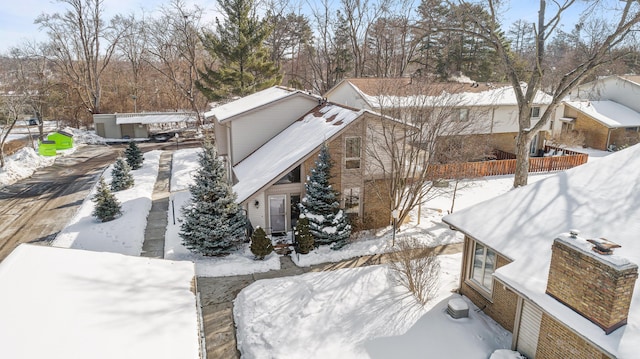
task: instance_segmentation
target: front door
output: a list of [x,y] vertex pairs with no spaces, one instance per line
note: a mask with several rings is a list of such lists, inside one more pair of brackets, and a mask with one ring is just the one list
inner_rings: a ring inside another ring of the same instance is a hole
[[134,129],[134,125],[132,124],[125,124],[121,125],[121,130],[122,138],[125,139],[133,139],[135,136]]
[[268,200],[269,204],[269,214],[271,233],[282,233],[286,232],[286,195],[270,195]]

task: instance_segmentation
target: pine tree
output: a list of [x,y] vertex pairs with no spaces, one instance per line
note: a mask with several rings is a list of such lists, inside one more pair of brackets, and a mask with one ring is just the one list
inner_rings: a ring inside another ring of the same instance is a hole
[[339,204],[338,197],[338,193],[331,187],[330,183],[332,163],[326,144],[321,150],[318,158],[315,163],[315,167],[311,171],[311,175],[305,184],[306,193],[300,205],[302,214],[309,220],[309,228],[312,235],[314,236],[316,244],[322,245],[331,244],[332,249],[339,249],[346,245],[348,239],[351,233],[351,227]]
[[268,255],[273,252],[274,249],[270,239],[267,236],[265,231],[261,227],[257,227],[252,236],[251,237],[251,241],[250,250],[254,255],[256,259],[262,260]]
[[215,148],[209,143],[205,143],[199,157],[200,167],[195,176],[195,183],[190,186],[191,203],[183,208],[184,218],[179,235],[182,239],[185,246],[192,251],[208,256],[218,256],[230,254],[244,238],[246,221],[241,208],[235,201],[236,197],[226,179],[226,172],[222,160],[218,158]]
[[313,236],[310,231],[309,226],[309,220],[303,215],[301,215],[297,223],[295,233],[296,231],[297,251],[302,254],[307,254],[315,247],[315,242]]
[[271,30],[266,22],[257,18],[255,0],[217,0],[225,17],[223,22],[216,18],[217,32],[204,32],[203,41],[204,48],[214,57],[220,60],[214,67],[208,67],[205,72],[200,72],[201,78],[196,84],[198,88],[209,100],[216,101],[228,98],[232,96],[245,96],[280,83],[282,79],[282,75],[278,66],[270,60],[268,51],[264,45],[265,41]]
[[111,188],[112,191],[118,191],[128,189],[134,185],[134,179],[130,171],[131,169],[127,162],[122,158],[118,158],[115,163],[113,169],[111,173],[112,177]]
[[134,170],[138,169],[142,166],[143,162],[143,154],[138,146],[135,142],[131,141],[129,145],[125,151],[126,160],[129,166]]
[[91,199],[95,202],[95,207],[92,215],[97,218],[102,222],[107,222],[114,219],[121,214],[121,205],[110,190],[103,177],[100,178],[95,196]]

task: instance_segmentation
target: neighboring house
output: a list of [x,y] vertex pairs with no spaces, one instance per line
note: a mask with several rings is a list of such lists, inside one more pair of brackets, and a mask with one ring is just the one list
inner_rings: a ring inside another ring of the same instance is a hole
[[[423,108],[427,111],[444,108],[461,121],[474,122],[456,135],[480,137],[493,148],[511,153],[515,153],[515,138],[518,132],[518,107],[514,91],[510,84],[470,83],[424,83],[423,79],[407,78],[354,78],[342,80],[325,94],[329,101],[353,107],[371,110],[382,114],[400,118],[411,117],[402,113],[417,108]],[[551,97],[538,90],[531,113],[531,126],[535,125],[551,101]],[[540,155],[544,142],[549,125],[545,125],[540,133],[532,140],[531,155]]]
[[93,115],[94,126],[97,135],[109,139],[123,139],[148,138],[153,130],[160,131],[165,129],[188,126],[187,124],[197,122],[197,116],[195,113],[183,112],[148,112],[146,113],[100,114]]
[[640,76],[619,76],[615,75],[601,78],[577,87],[570,94],[570,100],[564,102],[564,108],[563,115],[552,129],[554,135],[575,133],[584,137],[584,146],[605,150],[613,150],[636,144],[640,141],[640,84]]
[[564,101],[564,115],[559,120],[559,125],[554,130],[554,134],[558,132],[562,134],[571,133],[579,134],[584,137],[584,146],[602,150],[613,150],[640,143],[640,113],[630,108],[611,100],[587,101]]
[[[640,144],[601,159],[566,171],[447,216],[442,220],[465,235],[462,266],[459,290],[485,312],[513,334],[513,347],[530,358],[637,358],[640,347],[640,288],[634,284],[638,276],[636,263],[640,263],[640,181]],[[606,244],[599,251],[592,250],[593,245],[585,239],[601,242],[605,238],[620,245],[612,254],[606,255]],[[579,230],[579,235],[566,234],[574,229]]]
[[21,244],[0,263],[0,319],[0,358],[81,358],[104,359],[120,358],[201,359],[199,324],[197,302],[194,292],[195,270],[193,262],[136,257],[112,253],[60,248],[28,244]]
[[217,107],[205,113],[205,119],[214,123],[214,130],[218,154],[227,158],[232,167],[244,159],[257,149],[316,106],[322,101],[321,97],[302,91],[279,86],[275,86]]
[[352,219],[357,228],[371,228],[385,226],[390,223],[391,205],[380,200],[377,194],[381,187],[375,187],[373,181],[377,178],[372,166],[367,166],[368,157],[365,150],[372,126],[389,120],[367,110],[357,110],[330,103],[321,103],[297,119],[232,167],[234,182],[233,190],[238,196],[237,201],[243,206],[253,227],[260,226],[266,229],[268,233],[284,233],[290,231],[295,224],[299,215],[298,204],[305,195],[304,181],[314,166],[321,146],[327,145],[334,164],[332,171],[332,188],[340,193],[341,205]]

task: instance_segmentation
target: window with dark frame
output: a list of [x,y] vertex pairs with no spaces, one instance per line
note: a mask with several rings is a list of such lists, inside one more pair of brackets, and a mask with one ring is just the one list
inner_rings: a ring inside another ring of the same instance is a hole
[[279,179],[275,184],[277,185],[281,184],[300,183],[301,181],[301,168],[302,167],[298,166],[295,168],[286,175]]
[[471,281],[487,291],[491,293],[493,284],[492,275],[495,270],[496,256],[496,252],[481,244],[476,242],[474,248],[470,277]]
[[343,191],[344,203],[344,207],[345,213],[359,215],[360,209],[359,211],[360,205],[360,188],[356,187],[357,188],[350,188]]
[[345,165],[346,169],[356,169],[360,168],[361,146],[361,137],[357,136],[352,137],[345,137]]
[[540,117],[540,107],[536,106],[531,108],[531,116],[532,118],[536,118]]

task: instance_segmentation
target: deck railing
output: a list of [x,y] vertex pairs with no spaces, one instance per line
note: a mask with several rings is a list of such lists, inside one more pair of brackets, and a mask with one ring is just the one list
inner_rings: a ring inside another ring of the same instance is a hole
[[[432,179],[473,178],[491,176],[514,174],[516,166],[516,159],[504,159],[476,162],[437,164],[429,165],[428,172],[428,177]],[[541,157],[533,157],[529,159],[529,173],[557,171],[569,169],[583,164],[587,162],[588,155],[574,151],[566,150],[550,146],[545,146],[545,153],[549,153],[552,151],[562,151],[562,155],[557,155]]]

